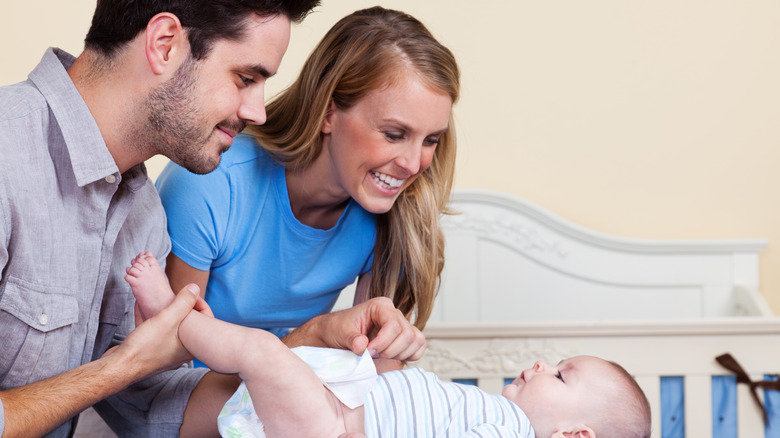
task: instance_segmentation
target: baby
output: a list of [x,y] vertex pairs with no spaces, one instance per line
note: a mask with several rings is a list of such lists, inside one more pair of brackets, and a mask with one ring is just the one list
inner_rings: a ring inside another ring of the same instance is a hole
[[[195,356],[216,372],[239,375],[243,384],[228,404],[244,401],[253,409],[236,410],[232,415],[244,416],[243,428],[253,424],[249,417],[259,416],[255,431],[241,431],[246,436],[291,437],[417,436],[428,437],[443,436],[504,437],[607,438],[650,437],[650,411],[647,399],[632,377],[619,365],[592,356],[579,356],[567,359],[554,366],[539,361],[504,388],[501,395],[487,393],[473,386],[440,381],[435,375],[418,368],[393,371],[376,376],[375,370],[360,374],[356,385],[342,393],[343,375],[332,378],[332,372],[321,365],[322,358],[342,360],[346,357],[362,371],[373,365],[368,354],[361,357],[347,351],[304,347],[303,351],[292,352],[275,336],[265,331],[231,324],[193,311],[181,324],[178,332],[181,343]],[[147,252],[135,257],[125,277],[132,288],[141,312],[148,317],[170,304],[174,296],[163,271],[153,256]],[[361,400],[354,404],[355,387]],[[331,378],[320,378],[330,372]]]

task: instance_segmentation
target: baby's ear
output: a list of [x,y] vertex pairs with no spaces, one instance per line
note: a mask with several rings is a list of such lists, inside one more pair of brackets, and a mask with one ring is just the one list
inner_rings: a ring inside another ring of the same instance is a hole
[[596,438],[596,434],[591,428],[583,424],[579,424],[574,426],[561,430],[554,432],[551,438]]

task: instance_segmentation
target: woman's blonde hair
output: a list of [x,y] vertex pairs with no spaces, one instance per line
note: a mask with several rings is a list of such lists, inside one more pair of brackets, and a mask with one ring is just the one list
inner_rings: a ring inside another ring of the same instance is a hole
[[[349,109],[369,92],[392,84],[411,70],[430,88],[448,94],[455,104],[459,95],[459,69],[452,53],[435,39],[423,24],[408,14],[378,7],[353,12],[334,25],[308,58],[297,81],[267,104],[267,123],[249,129],[269,153],[288,168],[302,168],[311,164],[320,153],[322,146],[321,128],[331,99],[339,110]],[[454,174],[456,143],[453,121],[450,114],[449,130],[442,135],[429,168],[401,193],[388,213],[377,215],[377,232],[370,295],[391,297],[399,310],[411,317],[418,328],[422,329],[430,316],[444,262],[444,238],[439,226],[439,216],[446,211]]]

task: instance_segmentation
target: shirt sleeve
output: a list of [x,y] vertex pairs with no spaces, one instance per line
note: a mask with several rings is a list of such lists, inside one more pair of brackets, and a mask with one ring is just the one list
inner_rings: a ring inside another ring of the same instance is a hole
[[221,167],[206,175],[194,174],[175,164],[169,163],[157,179],[156,186],[166,213],[169,232],[172,244],[172,252],[183,261],[193,267],[205,271],[210,270],[213,261],[219,258],[220,250],[227,228],[232,197],[229,177]]

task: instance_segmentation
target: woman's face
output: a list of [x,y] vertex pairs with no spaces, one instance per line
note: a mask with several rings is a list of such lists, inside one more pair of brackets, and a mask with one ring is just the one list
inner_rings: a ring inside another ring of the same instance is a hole
[[372,213],[379,214],[388,212],[400,193],[410,185],[431,163],[440,138],[448,128],[452,102],[448,94],[430,88],[422,82],[416,74],[410,73],[404,75],[391,85],[369,92],[354,106],[346,110],[338,110],[332,102],[323,125],[323,147],[322,154],[328,161],[331,177],[325,183],[329,185],[326,190],[343,191],[343,195],[355,199],[363,208]]

